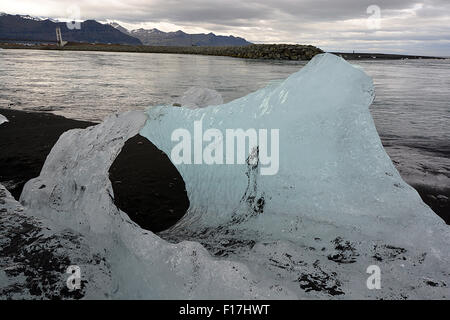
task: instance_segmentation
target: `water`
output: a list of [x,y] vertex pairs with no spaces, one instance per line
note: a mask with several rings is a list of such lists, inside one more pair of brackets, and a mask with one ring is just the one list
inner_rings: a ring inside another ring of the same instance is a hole
[[371,61],[359,63],[369,75],[373,77],[376,90],[376,98],[374,103],[371,107],[371,112],[384,146],[404,178],[407,182],[416,187],[425,187],[435,189],[435,193],[450,194],[450,60],[403,60],[401,61]]
[[3,50],[0,54],[0,107],[9,106],[19,109],[32,110],[51,110],[58,114],[77,119],[99,121],[111,113],[135,109],[143,109],[148,106],[168,103],[180,96],[189,88],[193,86],[207,87],[218,90],[227,102],[245,95],[267,85],[271,80],[284,78],[299,69],[303,64],[293,63],[264,63],[248,60],[218,57],[170,54],[104,53],[96,52],[71,52],[20,50]]
[[[245,95],[299,70],[305,63],[301,62],[259,61],[223,57],[165,54],[118,53],[18,50],[1,50],[0,55],[0,108],[8,108],[37,111],[49,111],[75,119],[99,121],[111,113],[135,109],[143,109],[148,106],[172,102],[191,86],[208,87],[219,91],[227,102]],[[406,181],[415,186],[431,188],[438,194],[450,194],[450,60],[417,60],[387,61],[376,60],[355,62],[373,77],[376,89],[376,99],[370,110],[387,151]]]

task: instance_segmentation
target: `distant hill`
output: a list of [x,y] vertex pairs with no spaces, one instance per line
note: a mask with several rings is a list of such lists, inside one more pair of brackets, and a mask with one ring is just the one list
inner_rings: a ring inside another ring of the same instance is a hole
[[60,26],[63,39],[66,41],[96,43],[106,43],[123,44],[138,45],[142,44],[140,40],[122,32],[108,24],[102,24],[94,20],[87,20],[81,23],[81,30],[71,30],[67,28],[66,23],[33,17],[17,15],[11,15],[2,13],[0,16],[0,40],[31,41],[56,41],[55,28]]
[[189,34],[180,30],[175,32],[164,32],[157,29],[138,29],[129,31],[125,28],[114,22],[109,24],[118,30],[119,30],[125,34],[132,36],[140,40],[144,45],[159,46],[244,46],[253,44],[240,37],[215,35],[214,33],[203,34]]

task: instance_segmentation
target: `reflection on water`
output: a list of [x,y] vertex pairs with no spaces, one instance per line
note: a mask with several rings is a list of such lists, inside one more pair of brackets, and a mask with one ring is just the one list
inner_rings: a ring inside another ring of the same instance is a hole
[[[143,109],[148,106],[169,103],[192,86],[208,87],[220,92],[226,102],[245,95],[279,79],[283,79],[303,66],[304,62],[259,61],[222,57],[168,54],[115,53],[20,50],[1,50],[0,55],[0,108],[7,107],[40,111],[49,111],[77,119],[99,121],[109,114],[134,109]],[[377,95],[371,111],[384,145],[405,179],[413,185],[422,185],[438,189],[440,193],[450,194],[450,60],[419,60],[385,61],[357,61],[374,80]]]

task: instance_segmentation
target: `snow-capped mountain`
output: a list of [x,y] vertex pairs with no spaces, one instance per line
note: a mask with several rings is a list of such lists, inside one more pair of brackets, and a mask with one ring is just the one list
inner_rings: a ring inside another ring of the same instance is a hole
[[155,28],[151,29],[145,29],[141,28],[130,31],[113,21],[110,25],[124,33],[132,36],[140,40],[144,45],[163,46],[241,46],[250,45],[251,43],[240,37],[215,35],[214,33],[203,34],[189,34],[179,30],[175,32],[164,32]]

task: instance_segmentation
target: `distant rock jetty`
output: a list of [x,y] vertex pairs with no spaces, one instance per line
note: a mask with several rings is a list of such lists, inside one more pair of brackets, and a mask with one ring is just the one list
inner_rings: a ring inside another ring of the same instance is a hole
[[241,58],[256,59],[286,60],[311,60],[314,56],[323,52],[322,50],[311,45],[299,45],[277,44],[254,44],[249,46],[229,47],[222,47],[217,51],[213,50],[216,48],[209,48],[213,55],[223,55]]
[[48,50],[93,51],[133,52],[154,53],[196,54],[204,55],[225,56],[252,59],[289,60],[309,60],[317,54],[323,53],[322,49],[309,45],[271,44],[255,44],[244,46],[186,46],[182,47],[178,46],[155,46],[133,45],[105,44],[97,44],[69,42],[64,48],[59,48],[54,45],[42,45],[0,44],[0,47],[7,48],[41,49]]

